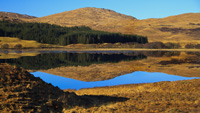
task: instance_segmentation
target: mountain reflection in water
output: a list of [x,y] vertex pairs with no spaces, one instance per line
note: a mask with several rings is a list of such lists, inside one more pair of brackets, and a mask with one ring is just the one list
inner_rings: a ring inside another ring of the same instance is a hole
[[89,82],[81,81],[69,78],[67,78],[50,74],[41,72],[35,72],[31,73],[36,77],[40,77],[43,80],[48,83],[50,83],[55,86],[57,86],[61,89],[75,89],[77,90],[83,88],[88,88],[99,87],[110,86],[126,84],[133,84],[146,83],[150,83],[164,81],[173,81],[184,80],[195,79],[199,79],[200,77],[185,77],[173,75],[169,75],[164,73],[154,72],[154,73],[138,71],[136,72],[135,72],[117,77],[113,78],[113,79],[101,81]]

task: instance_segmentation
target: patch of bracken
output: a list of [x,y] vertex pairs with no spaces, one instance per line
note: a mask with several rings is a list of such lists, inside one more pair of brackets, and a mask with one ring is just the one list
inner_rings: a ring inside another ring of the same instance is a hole
[[62,112],[63,109],[69,108],[73,106],[79,102],[78,96],[74,93],[64,92],[57,87],[54,87],[53,85],[46,83],[42,80],[39,78],[35,77],[28,72],[22,68],[18,68],[7,64],[0,64],[0,112],[30,112]]

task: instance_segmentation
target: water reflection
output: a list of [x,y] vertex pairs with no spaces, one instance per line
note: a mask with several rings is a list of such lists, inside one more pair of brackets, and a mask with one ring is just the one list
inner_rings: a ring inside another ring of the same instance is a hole
[[110,86],[126,84],[131,84],[146,83],[150,83],[164,81],[173,81],[184,80],[195,79],[199,79],[200,77],[184,77],[180,76],[170,75],[163,73],[154,72],[154,73],[138,71],[133,73],[132,73],[117,77],[113,78],[113,79],[101,81],[89,82],[81,81],[69,78],[67,78],[50,74],[41,72],[35,72],[31,73],[36,77],[40,77],[43,80],[48,83],[50,83],[55,86],[57,86],[62,89],[75,89],[77,90],[83,88],[90,88],[97,87]]
[[15,65],[19,67],[23,67],[26,69],[34,70],[47,69],[59,67],[64,66],[79,66],[77,65],[83,66],[87,66],[92,64],[109,63],[114,63],[122,61],[127,61],[144,59],[147,58],[145,55],[141,54],[137,54],[127,55],[123,53],[67,53],[54,52],[50,53],[43,53],[36,56],[30,56],[17,58],[11,59],[0,59],[0,62],[3,63],[8,63],[12,65]]
[[[47,70],[47,69],[59,67],[64,66],[79,66],[77,65],[84,66],[88,66],[92,64],[109,63],[114,63],[122,61],[128,61],[145,59],[149,56],[154,57],[160,57],[167,56],[167,57],[180,55],[180,52],[174,52],[154,51],[87,51],[83,52],[71,51],[58,51],[55,50],[51,51],[4,51],[0,51],[0,57],[1,55],[0,63],[8,63],[12,65],[16,65],[16,66],[31,70]],[[28,55],[39,52],[40,53],[35,56],[26,56],[18,57],[21,55],[19,54],[24,55],[28,54]],[[17,54],[17,58],[8,58],[8,54],[14,55],[12,54]]]

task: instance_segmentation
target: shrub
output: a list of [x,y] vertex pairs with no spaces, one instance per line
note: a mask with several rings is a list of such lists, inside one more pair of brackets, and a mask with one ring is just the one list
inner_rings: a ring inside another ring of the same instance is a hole
[[180,44],[179,43],[175,43],[167,42],[169,43],[165,43],[165,47],[169,49],[176,49],[181,48]]
[[150,42],[152,43],[148,43],[144,44],[144,48],[155,49],[161,49],[166,48],[164,44],[161,42]]
[[184,47],[188,49],[195,48],[195,45],[193,44],[188,44]]
[[195,46],[196,49],[200,49],[200,44],[198,44],[196,45]]
[[17,44],[13,47],[17,49],[21,49],[22,47],[22,45],[21,44]]
[[135,44],[135,48],[143,48],[144,47],[143,44]]
[[8,49],[9,47],[9,45],[8,44],[5,44],[1,45],[1,48],[4,49]]

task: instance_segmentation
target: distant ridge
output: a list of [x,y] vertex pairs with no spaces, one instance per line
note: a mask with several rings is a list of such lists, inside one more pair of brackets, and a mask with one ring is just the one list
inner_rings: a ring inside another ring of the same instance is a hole
[[0,17],[14,18],[19,19],[30,19],[37,18],[35,16],[31,16],[23,14],[14,13],[10,12],[0,12]]
[[148,38],[149,42],[161,41],[162,42],[169,42],[182,43],[183,45],[187,43],[200,43],[200,13],[188,13],[166,17],[167,18],[149,19],[139,20],[134,17],[118,13],[114,11],[107,9],[102,8],[86,7],[87,8],[75,9],[77,10],[68,11],[51,15],[43,17],[28,19],[32,17],[20,19],[20,21],[29,22],[34,22],[54,24],[62,26],[72,27],[73,26],[87,26],[95,30],[105,31],[118,33],[129,34],[135,34],[145,36],[149,37]]
[[0,20],[4,20],[12,22],[26,22],[27,20],[25,19],[31,19],[36,18],[36,17],[23,14],[14,13],[8,12],[0,12]]
[[31,21],[40,22],[46,22],[51,24],[55,24],[63,26],[88,26],[92,28],[93,29],[106,31],[110,31],[112,28],[114,33],[115,30],[114,29],[119,28],[122,26],[123,26],[123,21],[136,20],[136,18],[122,14],[116,12],[108,9],[101,8],[97,8],[85,7],[87,8],[75,9],[77,10],[68,11],[51,15],[39,18],[34,19]]
[[[196,29],[200,27],[200,13],[190,13],[172,16],[164,18],[158,19],[151,19],[139,20],[134,17],[118,13],[114,11],[108,9],[98,8],[94,8],[86,7],[88,8],[83,8],[70,11],[68,11],[47,16],[39,18],[31,19],[32,22],[38,22],[54,24],[64,26],[88,26],[93,29],[98,30],[112,32],[118,32],[128,34],[135,34],[140,35],[147,36],[150,42],[154,41],[169,42],[174,42],[189,43],[191,42],[200,43],[200,35],[196,35],[200,33],[200,30]],[[161,28],[165,27],[174,29],[183,28],[178,32],[174,32],[171,30],[165,31]]]
[[5,17],[12,18],[25,19],[31,19],[36,18],[38,17],[32,16],[31,16],[23,14],[14,13],[8,12],[0,12],[0,17]]

